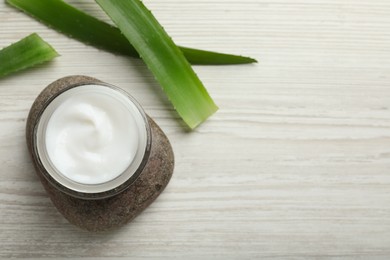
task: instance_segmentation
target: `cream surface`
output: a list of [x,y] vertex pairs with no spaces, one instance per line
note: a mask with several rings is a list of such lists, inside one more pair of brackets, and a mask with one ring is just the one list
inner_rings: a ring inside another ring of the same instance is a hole
[[45,136],[46,150],[52,164],[61,174],[72,181],[83,184],[101,184],[113,180],[126,170],[135,158],[139,145],[139,127],[142,123],[137,108],[121,93],[105,86],[93,85],[88,85],[75,88],[67,91],[65,96],[61,97],[59,106],[54,110],[47,123]]

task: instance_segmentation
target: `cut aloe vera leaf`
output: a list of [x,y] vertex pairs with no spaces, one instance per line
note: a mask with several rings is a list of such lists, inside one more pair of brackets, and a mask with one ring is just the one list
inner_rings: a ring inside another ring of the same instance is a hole
[[46,42],[35,33],[34,33],[19,41],[1,50],[0,51],[0,77],[2,77],[9,74],[32,66],[37,65],[50,60],[58,56],[58,53]]
[[[117,28],[95,18],[87,14],[60,0],[5,0],[11,5],[19,9],[60,32],[85,43],[110,52],[117,53],[134,57],[139,57],[138,53]],[[182,51],[190,63],[195,64],[212,65],[235,64],[243,64],[257,62],[253,59],[248,57],[200,50],[190,48],[182,47]]]
[[139,0],[118,1],[114,0],[95,0],[109,16],[137,51],[162,87],[178,113],[191,129],[195,128],[204,121],[218,109],[201,82],[180,50],[168,35],[152,14]]

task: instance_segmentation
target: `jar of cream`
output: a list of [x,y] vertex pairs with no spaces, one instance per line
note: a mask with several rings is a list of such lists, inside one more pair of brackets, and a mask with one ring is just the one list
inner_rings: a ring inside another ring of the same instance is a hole
[[166,136],[150,117],[146,115],[141,107],[131,96],[121,89],[93,78],[82,76],[70,76],[58,80],[49,85],[37,98],[32,107],[27,122],[27,144],[38,175],[43,185],[57,209],[72,223],[82,228],[94,231],[105,230],[123,225],[135,217],[159,195],[167,184],[173,172],[174,159],[172,149]]

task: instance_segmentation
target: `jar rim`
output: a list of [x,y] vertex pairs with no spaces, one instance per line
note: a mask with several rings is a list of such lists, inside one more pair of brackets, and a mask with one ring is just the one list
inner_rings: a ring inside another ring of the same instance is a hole
[[[43,106],[37,118],[33,131],[33,150],[38,167],[42,174],[47,180],[52,185],[61,191],[73,197],[85,199],[100,199],[113,196],[121,192],[130,186],[139,176],[142,172],[150,155],[151,145],[151,131],[148,118],[141,106],[131,95],[122,89],[116,86],[101,82],[87,82],[89,83],[72,84],[60,90],[51,97]],[[136,156],[133,162],[128,166],[126,170],[117,177],[107,182],[96,184],[84,184],[76,182],[67,178],[62,174],[58,170],[51,162],[47,153],[44,140],[47,123],[55,109],[61,104],[61,95],[68,93],[67,91],[76,89],[80,87],[93,85],[110,88],[110,91],[114,91],[129,101],[129,105],[134,106],[139,113],[139,115],[142,120],[142,125],[137,126],[142,130],[141,148],[137,150]]]

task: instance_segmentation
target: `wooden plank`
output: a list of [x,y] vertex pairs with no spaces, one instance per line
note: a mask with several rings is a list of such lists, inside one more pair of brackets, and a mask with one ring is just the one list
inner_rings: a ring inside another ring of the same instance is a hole
[[[37,32],[57,49],[62,56],[50,63],[0,80],[0,250],[0,258],[51,257],[114,257],[200,259],[254,259],[258,258],[309,259],[337,258],[346,259],[390,259],[390,6],[390,2],[383,0],[364,1],[340,0],[281,0],[276,2],[261,0],[185,0],[149,1],[145,1],[178,44],[251,56],[259,59],[260,64],[237,66],[195,66],[196,70],[220,108],[219,112],[194,132],[188,133],[151,75],[140,61],[106,53],[77,42],[49,29],[0,1],[0,46],[5,46],[33,32]],[[35,175],[25,145],[24,130],[27,113],[36,95],[53,80],[69,74],[86,74],[122,87],[136,97],[146,110],[160,125],[170,138],[176,155],[176,167],[173,179],[159,199],[132,223],[117,231],[93,234],[79,230],[67,223],[51,204]],[[103,19],[107,19],[92,1],[71,0],[73,4]]]

